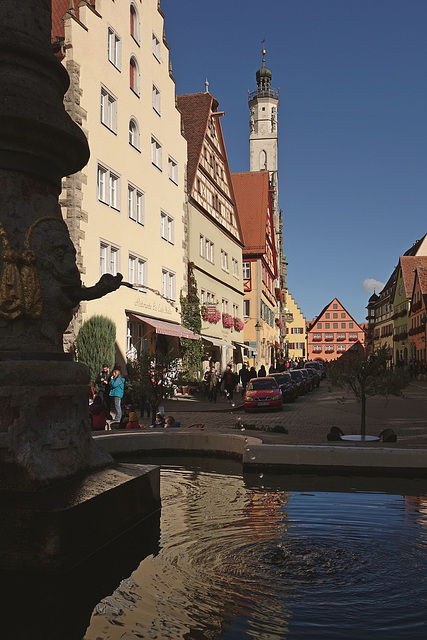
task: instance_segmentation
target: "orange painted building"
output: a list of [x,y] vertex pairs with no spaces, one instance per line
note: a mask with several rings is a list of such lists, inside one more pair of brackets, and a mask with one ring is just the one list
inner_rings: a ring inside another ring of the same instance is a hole
[[308,360],[319,360],[326,361],[335,360],[343,354],[351,349],[357,349],[364,348],[365,340],[365,331],[351,316],[337,298],[334,298],[311,323],[308,323],[307,330],[307,356]]

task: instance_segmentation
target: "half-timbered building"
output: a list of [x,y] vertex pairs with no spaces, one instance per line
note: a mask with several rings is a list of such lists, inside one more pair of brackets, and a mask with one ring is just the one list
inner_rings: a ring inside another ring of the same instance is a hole
[[243,300],[242,257],[243,237],[235,199],[221,123],[224,112],[218,110],[218,101],[208,91],[178,96],[177,103],[182,116],[183,130],[188,146],[187,180],[188,210],[187,238],[188,258],[197,281],[202,311],[202,335],[204,340],[206,361],[214,361],[222,371],[229,362],[242,362],[243,340]]
[[233,185],[244,234],[243,266],[245,339],[249,344],[250,349],[249,354],[250,364],[257,366],[264,364],[267,370],[275,361],[275,356],[279,335],[279,320],[277,314],[277,306],[276,295],[278,272],[275,234],[273,221],[271,197],[271,187],[268,171],[232,173]]

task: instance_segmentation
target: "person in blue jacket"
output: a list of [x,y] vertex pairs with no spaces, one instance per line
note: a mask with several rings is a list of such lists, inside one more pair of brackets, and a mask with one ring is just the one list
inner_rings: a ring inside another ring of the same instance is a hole
[[110,381],[110,389],[109,396],[113,398],[116,413],[115,420],[120,422],[122,415],[121,403],[124,393],[124,388],[125,382],[124,378],[120,375],[120,371],[118,369],[114,369]]

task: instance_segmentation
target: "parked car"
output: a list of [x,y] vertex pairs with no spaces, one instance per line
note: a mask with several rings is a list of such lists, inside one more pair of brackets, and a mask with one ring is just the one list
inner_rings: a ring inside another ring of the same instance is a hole
[[283,404],[282,393],[276,380],[272,377],[261,377],[250,380],[247,385],[243,400],[244,404],[244,408],[245,412],[260,409],[272,408],[270,409],[281,409]]
[[307,386],[306,381],[302,374],[300,369],[294,369],[290,371],[290,374],[292,378],[296,384],[297,385],[298,395],[304,395],[307,391]]
[[305,364],[305,368],[312,368],[316,370],[319,374],[322,379],[326,377],[326,373],[324,367],[322,363],[318,361],[310,361]]
[[307,369],[303,368],[299,370],[301,371],[301,373],[306,381],[307,389],[307,391],[312,391],[314,387],[314,382],[313,378],[309,373]]
[[312,384],[313,388],[317,388],[319,386],[320,382],[320,376],[315,368],[305,368],[304,370],[312,379]]
[[283,402],[291,402],[295,401],[298,396],[298,391],[297,386],[288,372],[282,372],[280,373],[270,374],[269,377],[273,377],[277,382],[282,392]]

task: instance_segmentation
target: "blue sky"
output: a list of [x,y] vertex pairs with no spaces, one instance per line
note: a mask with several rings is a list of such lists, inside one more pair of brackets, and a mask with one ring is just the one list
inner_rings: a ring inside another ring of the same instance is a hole
[[427,120],[426,116],[427,0],[236,0],[220,0],[206,4],[196,0],[162,0],[166,32],[178,94],[204,91],[206,78],[225,115],[222,123],[231,171],[249,171],[249,116],[247,92],[256,88],[255,72],[261,65],[261,40],[266,39],[266,64],[273,72],[272,87],[280,89],[279,124],[279,204],[284,213],[284,248],[288,261],[288,287],[308,321],[336,296],[358,322],[365,321],[367,300],[371,294],[363,285],[367,279],[385,283],[402,253],[427,232]]

